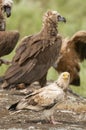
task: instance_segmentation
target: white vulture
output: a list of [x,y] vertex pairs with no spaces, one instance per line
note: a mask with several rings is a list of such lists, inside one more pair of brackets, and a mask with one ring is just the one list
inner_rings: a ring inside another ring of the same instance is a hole
[[66,92],[69,85],[70,79],[70,74],[67,72],[63,72],[55,82],[50,84],[50,85],[44,87],[37,90],[36,90],[28,95],[24,98],[21,99],[21,100],[14,104],[10,106],[9,110],[11,111],[15,111],[22,110],[26,109],[39,112],[40,111],[44,112],[43,113],[43,115],[46,121],[50,121],[49,122],[54,124],[58,124],[59,123],[55,121],[54,118],[54,112],[56,112],[57,108],[58,105],[66,100]]

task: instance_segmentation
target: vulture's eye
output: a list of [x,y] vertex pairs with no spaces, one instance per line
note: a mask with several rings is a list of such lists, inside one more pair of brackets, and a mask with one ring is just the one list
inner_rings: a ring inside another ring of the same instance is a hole
[[60,16],[59,14],[57,17],[58,19],[62,17]]

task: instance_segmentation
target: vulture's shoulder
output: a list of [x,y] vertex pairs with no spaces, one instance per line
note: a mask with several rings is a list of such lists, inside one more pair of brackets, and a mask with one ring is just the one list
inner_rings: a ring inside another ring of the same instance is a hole
[[[38,105],[39,106],[44,107],[42,108],[47,108],[48,106],[48,108],[53,106],[57,101],[56,102],[57,99],[58,91],[54,91],[54,86],[52,90],[50,87],[46,88],[48,87],[43,87],[45,88],[42,88],[38,90],[37,90],[30,94],[25,97],[23,101],[25,101],[23,103],[28,102],[28,106],[29,105],[35,106],[34,107]],[[22,104],[22,101],[21,99],[20,104]],[[59,95],[58,97],[58,103],[59,101]]]

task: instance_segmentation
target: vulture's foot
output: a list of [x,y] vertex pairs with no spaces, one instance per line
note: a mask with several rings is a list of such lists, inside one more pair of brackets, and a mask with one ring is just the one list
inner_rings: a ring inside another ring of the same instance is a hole
[[2,83],[1,88],[5,89],[8,88],[9,85],[7,81],[6,80]]
[[60,122],[55,121],[54,116],[51,116],[50,119],[50,123],[55,125],[58,124],[63,124]]
[[4,64],[8,65],[11,64],[11,62],[3,59],[0,59],[0,67],[3,63]]

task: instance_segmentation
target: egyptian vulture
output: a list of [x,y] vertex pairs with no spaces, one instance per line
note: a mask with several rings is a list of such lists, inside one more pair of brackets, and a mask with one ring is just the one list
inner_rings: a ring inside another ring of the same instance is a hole
[[49,122],[54,124],[59,123],[54,120],[54,116],[53,116],[57,109],[57,105],[61,103],[65,100],[66,100],[66,92],[69,85],[70,79],[70,74],[67,72],[63,72],[59,77],[57,81],[54,82],[49,85],[34,91],[34,92],[31,93],[24,98],[21,99],[21,100],[14,104],[10,106],[9,110],[12,111],[24,110],[25,109],[36,111],[39,112],[37,111],[42,111],[43,113],[43,115],[46,121],[48,120]]
[[63,73],[61,72],[68,71],[70,74],[70,83],[73,85],[79,86],[80,84],[80,78],[79,74],[80,70],[80,66],[79,63],[83,61],[85,58],[86,60],[86,31],[80,31],[76,32],[70,39],[63,40],[63,41],[60,53],[60,57],[57,63],[57,65],[54,65],[54,67],[58,72],[59,73]]
[[32,82],[37,81],[39,81],[40,85],[43,86],[46,84],[46,80],[45,76],[48,70],[53,64],[57,58],[58,57],[62,42],[62,38],[61,37],[58,33],[57,26],[60,21],[66,22],[65,18],[60,15],[57,11],[49,11],[47,12],[46,12],[43,18],[43,23],[42,30],[38,33],[34,35],[24,37],[21,41],[20,44],[16,50],[16,53],[12,61],[12,65],[8,68],[4,76],[5,80],[5,81],[2,85],[3,88],[6,88],[13,87],[20,83],[24,83],[26,85],[28,84],[29,86]]

